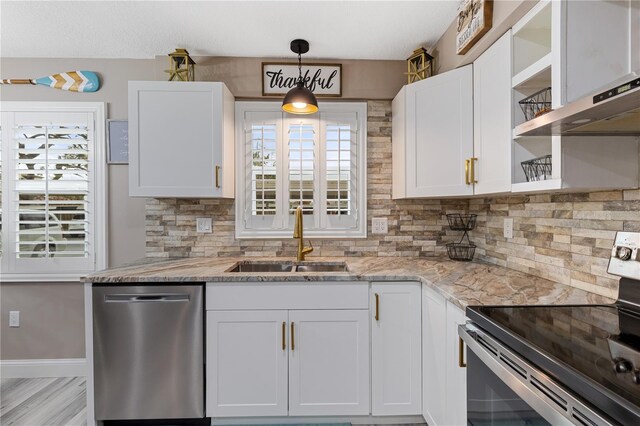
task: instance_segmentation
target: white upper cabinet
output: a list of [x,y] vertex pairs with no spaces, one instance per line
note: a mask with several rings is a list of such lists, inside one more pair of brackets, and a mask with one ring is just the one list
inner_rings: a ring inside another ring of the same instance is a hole
[[394,100],[392,106],[393,112],[392,135],[393,187],[393,199],[406,198],[473,195],[473,186],[465,183],[465,164],[473,155],[473,85],[472,66],[468,65],[403,87]]
[[473,88],[474,96],[473,127],[474,131],[473,146],[473,172],[472,177],[475,194],[483,194],[511,192],[512,157],[511,152],[512,135],[511,110],[512,103],[511,98],[511,31],[509,30],[480,56],[473,64]]
[[393,100],[393,198],[464,196],[479,194],[503,193],[511,191],[512,162],[511,147],[512,140],[511,57],[511,34],[509,30],[471,65],[460,68],[405,86]]
[[394,282],[392,283],[372,283],[371,317],[372,405],[372,415],[421,415],[421,305],[420,301],[421,284],[416,282]]
[[560,24],[561,35],[564,39],[564,52],[565,68],[563,86],[563,103],[569,103],[586,96],[594,94],[630,80],[639,75],[640,71],[640,4],[637,0],[609,1],[572,1],[562,2],[563,9],[559,15],[565,15]]
[[538,121],[537,117],[525,116],[518,102],[543,90],[550,88],[547,98],[552,109],[557,109],[566,104],[632,78],[639,71],[640,41],[640,2],[628,1],[560,1],[542,0],[535,6],[512,28],[513,44],[512,73],[513,101],[512,192],[575,190],[588,191],[637,187],[640,169],[638,159],[638,138],[626,136],[524,136]]
[[234,97],[222,82],[191,82],[131,81],[129,85],[129,192],[131,196],[150,197],[193,197],[212,198],[217,197],[234,198]]

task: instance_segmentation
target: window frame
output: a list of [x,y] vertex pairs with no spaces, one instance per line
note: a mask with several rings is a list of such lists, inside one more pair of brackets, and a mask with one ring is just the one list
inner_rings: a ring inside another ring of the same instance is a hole
[[[313,238],[367,238],[367,102],[319,102],[320,112],[309,116],[298,116],[282,112],[280,101],[237,101],[235,108],[236,150],[235,235],[236,239],[279,239],[291,237],[294,223],[293,215],[283,213],[284,209],[273,215],[257,217],[255,222],[263,222],[261,229],[251,228],[251,218],[245,217],[249,197],[245,191],[247,183],[247,166],[249,168],[251,151],[247,148],[245,118],[249,114],[266,117],[276,117],[277,138],[276,149],[276,187],[279,195],[289,194],[289,178],[288,153],[286,133],[287,125],[305,117],[313,117],[318,134],[315,150],[317,158],[314,163],[314,171],[317,175],[314,185],[314,203],[317,209],[327,208],[319,204],[318,199],[326,200],[326,193],[321,198],[320,191],[326,191],[326,150],[320,147],[326,136],[321,133],[326,131],[327,120],[321,118],[325,115],[335,118],[341,114],[355,114],[355,140],[356,169],[354,173],[356,191],[355,198],[356,212],[352,215],[343,217],[351,219],[348,227],[341,227],[338,221],[329,219],[326,214],[305,214],[305,236]],[[265,228],[268,223],[270,228]]]
[[[107,181],[105,123],[105,104],[101,102],[42,102],[20,101],[1,101],[0,106],[0,118],[2,125],[2,189],[2,218],[3,224],[0,236],[3,248],[0,263],[2,282],[48,282],[77,281],[83,276],[106,267],[107,263]],[[93,232],[91,257],[93,257],[92,267],[87,269],[77,269],[60,272],[60,265],[55,261],[66,258],[34,258],[20,266],[15,260],[15,247],[9,244],[10,240],[9,235],[16,221],[14,179],[15,166],[14,162],[15,150],[12,129],[7,133],[7,123],[12,122],[7,113],[85,113],[93,115],[93,146],[89,148],[93,158],[88,165],[94,168],[90,182],[90,191],[93,190],[93,223],[89,222],[89,232]],[[37,269],[26,266],[37,264]],[[38,260],[44,262],[40,266]]]

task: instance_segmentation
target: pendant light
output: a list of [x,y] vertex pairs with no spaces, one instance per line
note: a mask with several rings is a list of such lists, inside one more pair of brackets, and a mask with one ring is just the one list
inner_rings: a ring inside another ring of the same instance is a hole
[[317,100],[312,91],[305,87],[301,70],[301,55],[309,51],[309,44],[306,40],[296,39],[291,42],[290,47],[292,51],[298,55],[298,59],[299,77],[296,86],[285,95],[282,106],[282,110],[288,113],[297,114],[312,114],[318,111],[318,105]]

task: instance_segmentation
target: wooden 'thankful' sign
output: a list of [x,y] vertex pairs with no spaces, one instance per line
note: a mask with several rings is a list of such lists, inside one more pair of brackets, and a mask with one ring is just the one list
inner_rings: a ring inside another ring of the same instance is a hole
[[457,19],[456,50],[459,55],[465,54],[468,50],[480,40],[485,33],[491,29],[492,25],[493,0],[464,0],[458,8]]
[[[305,86],[310,90],[318,97],[341,97],[342,93],[341,86],[341,64],[303,64],[302,69],[302,75]],[[292,88],[296,86],[299,77],[298,66],[296,63],[282,63],[266,62],[262,64],[262,91],[263,96],[283,96]]]

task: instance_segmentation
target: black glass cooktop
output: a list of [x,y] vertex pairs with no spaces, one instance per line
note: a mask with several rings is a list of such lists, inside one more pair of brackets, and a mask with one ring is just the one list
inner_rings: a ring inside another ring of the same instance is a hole
[[616,417],[620,410],[633,414],[634,418],[640,418],[640,371],[632,371],[640,367],[640,313],[628,310],[618,305],[592,305],[588,306],[528,306],[506,307],[469,307],[466,315],[476,324],[546,372],[569,390],[593,403],[605,413]]

